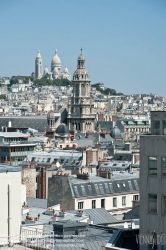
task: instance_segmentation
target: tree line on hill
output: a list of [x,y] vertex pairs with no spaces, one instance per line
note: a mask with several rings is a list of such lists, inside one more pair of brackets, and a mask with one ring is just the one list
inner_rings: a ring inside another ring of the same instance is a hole
[[105,95],[122,95],[124,94],[120,92],[116,92],[116,91],[117,90],[108,88],[104,89],[104,90],[99,87],[95,87],[97,88],[95,89]]
[[[28,83],[30,78],[31,82],[32,81],[34,86],[46,86],[50,85],[55,86],[72,86],[73,84],[73,82],[67,79],[57,79],[51,80],[44,76],[40,79],[35,79],[32,77],[26,77],[23,79],[23,83]],[[114,89],[107,88],[105,89],[104,90],[99,87],[96,87],[96,90],[100,92],[105,95],[123,95],[123,93],[119,92],[119,93]],[[10,80],[10,83],[8,87],[8,90],[10,90],[10,88],[13,84],[17,84],[18,82],[18,81],[17,77],[13,76]]]

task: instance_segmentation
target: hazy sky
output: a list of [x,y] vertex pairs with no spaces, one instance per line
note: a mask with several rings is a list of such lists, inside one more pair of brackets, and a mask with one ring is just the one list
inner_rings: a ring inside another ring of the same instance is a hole
[[108,87],[113,88],[126,94],[139,93],[153,93],[166,96],[166,0],[0,0],[0,76],[25,75],[30,75],[35,69],[35,59],[38,49],[40,49],[43,61],[43,66],[47,64],[49,69],[56,47],[62,63],[62,69],[66,63],[72,76],[77,64],[77,58],[80,53],[80,48],[83,47],[83,54],[86,60],[86,67],[90,74],[92,83],[102,82]]

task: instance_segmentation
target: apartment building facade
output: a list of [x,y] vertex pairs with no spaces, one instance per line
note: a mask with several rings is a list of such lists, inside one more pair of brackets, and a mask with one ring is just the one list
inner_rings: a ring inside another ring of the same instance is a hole
[[149,236],[151,240],[149,244],[145,243],[144,244],[140,243],[140,249],[143,250],[155,249],[162,250],[166,249],[166,230],[166,149],[166,112],[162,111],[152,111],[151,114],[151,135],[145,135],[141,136],[140,143],[140,235]]

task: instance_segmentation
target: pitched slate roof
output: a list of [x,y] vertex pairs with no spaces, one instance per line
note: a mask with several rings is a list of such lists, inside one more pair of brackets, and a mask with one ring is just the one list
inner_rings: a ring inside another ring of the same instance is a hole
[[[23,127],[27,128],[29,127],[38,130],[39,132],[43,132],[47,126],[47,116],[42,116],[42,115],[40,116],[21,116],[17,117],[11,116],[1,116],[0,119],[0,129],[2,126],[6,126],[6,121],[11,121],[12,123],[12,127],[25,128]],[[57,121],[58,117],[55,117],[55,121]]]
[[69,183],[70,183],[71,191],[73,198],[88,197],[99,196],[100,197],[104,195],[109,195],[110,197],[110,194],[114,195],[120,193],[131,193],[138,192],[139,190],[139,172],[138,172],[131,174],[126,172],[124,173],[114,171],[112,179],[108,179],[96,176],[96,174],[90,174],[88,179],[85,180],[79,179],[75,176],[68,177]]

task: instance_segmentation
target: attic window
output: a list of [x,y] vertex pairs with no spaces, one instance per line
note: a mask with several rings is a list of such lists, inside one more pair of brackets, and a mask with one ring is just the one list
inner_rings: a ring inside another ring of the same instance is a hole
[[82,184],[81,187],[83,197],[84,196],[86,196],[86,193],[85,188]]
[[92,190],[91,185],[88,185],[88,187],[90,195],[92,195]]
[[51,159],[52,158],[48,158],[47,161],[47,163],[50,163]]
[[74,190],[76,197],[79,197],[78,189],[77,186],[74,186]]
[[109,191],[108,184],[106,183],[104,183],[105,187],[107,193],[109,193]]
[[130,191],[131,190],[133,190],[133,187],[131,181],[128,181]]
[[123,185],[124,188],[126,186],[124,182]]
[[100,194],[98,186],[98,184],[94,184],[95,189],[97,194]]
[[117,182],[117,187],[120,188],[120,184],[118,183]]
[[139,190],[139,186],[138,185],[137,180],[134,180],[134,185],[135,183],[136,190]]
[[103,185],[101,184],[99,184],[100,193],[103,194],[104,194],[104,192]]
[[113,184],[111,183],[109,183],[109,187],[112,194],[113,192]]

